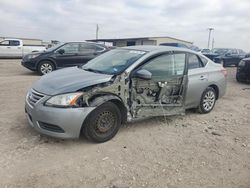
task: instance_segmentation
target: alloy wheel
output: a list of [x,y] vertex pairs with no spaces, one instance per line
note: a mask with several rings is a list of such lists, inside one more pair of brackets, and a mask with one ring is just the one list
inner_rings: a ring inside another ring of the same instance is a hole
[[216,98],[215,97],[215,93],[212,91],[208,91],[205,95],[203,101],[203,107],[206,111],[210,111],[213,107],[215,103]]
[[49,63],[45,63],[43,64],[42,64],[40,69],[41,69],[42,74],[46,74],[52,72],[53,68],[52,65],[48,64]]

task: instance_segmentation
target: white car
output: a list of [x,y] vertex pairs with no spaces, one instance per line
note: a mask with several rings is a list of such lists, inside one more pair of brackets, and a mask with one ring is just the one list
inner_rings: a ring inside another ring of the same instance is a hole
[[22,40],[16,39],[6,39],[0,42],[0,58],[3,57],[14,57],[12,58],[22,57],[27,54],[32,52],[36,52],[43,51],[46,49],[45,46],[41,45],[24,45]]

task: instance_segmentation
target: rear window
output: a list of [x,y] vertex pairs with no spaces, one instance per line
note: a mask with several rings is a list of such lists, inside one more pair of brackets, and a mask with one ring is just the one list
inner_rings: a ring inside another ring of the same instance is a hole
[[194,69],[198,68],[203,67],[203,65],[201,61],[199,59],[197,55],[193,54],[189,54],[188,59],[188,69]]
[[201,56],[199,56],[204,66],[206,66],[206,65],[208,62],[209,61],[205,58]]

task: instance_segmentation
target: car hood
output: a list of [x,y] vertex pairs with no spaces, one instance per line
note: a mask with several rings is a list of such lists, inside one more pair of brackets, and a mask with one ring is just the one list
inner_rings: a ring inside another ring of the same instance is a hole
[[112,75],[103,74],[86,71],[80,68],[76,67],[69,67],[71,68],[67,68],[55,71],[43,76],[36,82],[35,81],[34,85],[31,87],[38,92],[48,95],[54,95],[71,92],[74,92],[83,88],[94,85],[107,82],[112,78]]

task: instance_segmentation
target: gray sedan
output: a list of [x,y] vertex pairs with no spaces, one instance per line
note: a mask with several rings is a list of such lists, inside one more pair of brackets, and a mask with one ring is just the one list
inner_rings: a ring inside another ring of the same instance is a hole
[[83,133],[87,138],[97,142],[104,142],[114,137],[123,123],[139,118],[154,116],[164,116],[184,114],[186,109],[195,108],[201,113],[209,113],[213,108],[217,99],[221,97],[225,94],[226,86],[226,71],[220,64],[216,64],[204,56],[191,50],[179,48],[159,46],[133,46],[113,50],[101,55],[82,66],[68,68],[56,71],[44,76],[33,85],[27,95],[25,107],[29,123],[34,129],[43,134],[60,138],[77,138]]

